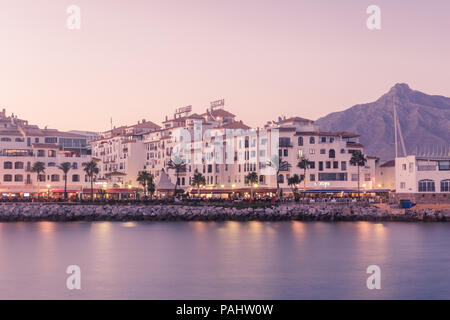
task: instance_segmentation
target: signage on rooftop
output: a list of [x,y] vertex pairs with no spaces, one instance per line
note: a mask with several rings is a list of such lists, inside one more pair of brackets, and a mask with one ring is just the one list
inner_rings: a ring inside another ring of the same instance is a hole
[[223,107],[225,104],[225,100],[223,99],[219,100],[217,100],[210,103],[211,107],[211,109],[217,108],[218,107]]
[[190,104],[189,106],[177,108],[175,111],[175,113],[176,115],[187,114],[191,112],[192,111],[192,107]]

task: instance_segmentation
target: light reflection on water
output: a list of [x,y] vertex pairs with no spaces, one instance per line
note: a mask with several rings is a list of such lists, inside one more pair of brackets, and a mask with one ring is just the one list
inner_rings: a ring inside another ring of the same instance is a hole
[[[447,247],[450,242],[450,224],[440,224],[348,222],[336,223],[314,222],[254,222],[192,222],[152,223],[148,222],[0,223],[0,298],[34,298],[41,299],[90,298],[181,299],[339,299],[450,298],[450,252]],[[66,269],[69,264],[80,265],[82,273],[82,291],[70,291],[65,288]],[[382,273],[382,290],[368,290],[366,286],[366,268],[372,264],[380,265]]]

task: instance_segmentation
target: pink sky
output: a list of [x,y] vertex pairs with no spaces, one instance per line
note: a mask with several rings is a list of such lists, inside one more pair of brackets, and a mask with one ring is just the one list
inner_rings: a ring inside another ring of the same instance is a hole
[[[0,106],[36,124],[64,130],[76,129],[101,131],[109,128],[111,116],[115,126],[134,123],[143,118],[159,123],[177,107],[192,105],[195,112],[203,112],[210,101],[225,98],[228,109],[249,125],[257,126],[280,115],[297,115],[313,119],[361,103],[373,101],[398,82],[407,82],[412,88],[428,93],[450,96],[450,1],[334,0],[259,1],[135,0],[0,0]],[[366,7],[372,4],[380,5],[382,15],[382,31],[371,31],[366,28]],[[66,28],[67,7],[72,4],[80,5],[82,13],[81,31],[71,31]]]

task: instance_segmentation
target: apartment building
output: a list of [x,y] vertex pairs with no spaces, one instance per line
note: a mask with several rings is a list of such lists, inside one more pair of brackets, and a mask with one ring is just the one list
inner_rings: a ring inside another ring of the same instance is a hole
[[[90,160],[90,156],[86,137],[82,135],[50,129],[41,129],[37,126],[29,124],[28,121],[20,119],[15,115],[7,116],[4,108],[0,114],[0,191],[3,197],[20,196],[34,196],[38,191],[55,194],[62,193],[64,188],[64,177],[62,172],[57,166],[64,162],[70,162],[72,167],[68,175],[67,187],[70,193],[80,192],[86,183],[86,178],[82,169],[82,163]],[[34,162],[44,162],[45,170],[38,181],[36,173],[30,172]]]
[[121,191],[118,189],[133,189],[139,185],[136,181],[139,171],[145,170],[145,147],[143,138],[145,134],[160,130],[160,126],[150,121],[143,120],[134,125],[117,127],[102,133],[98,139],[90,141],[93,159],[98,162],[99,173],[96,178],[96,187],[105,187],[109,188],[111,193]]
[[[344,132],[323,132],[310,120],[298,117],[288,118],[281,118],[276,121],[269,122],[262,128],[253,129],[236,119],[235,115],[225,110],[222,105],[214,105],[201,115],[190,113],[191,108],[183,109],[164,121],[161,129],[145,134],[144,142],[146,151],[145,168],[157,178],[162,170],[169,174],[171,181],[175,183],[175,172],[166,166],[173,155],[181,156],[186,164],[186,171],[179,174],[178,182],[179,188],[197,194],[196,188],[191,187],[191,181],[195,172],[201,172],[206,178],[206,184],[199,192],[203,194],[225,196],[235,193],[248,193],[251,186],[257,194],[269,195],[276,193],[277,179],[283,193],[290,193],[291,189],[288,183],[289,177],[295,174],[304,175],[304,171],[296,166],[302,158],[308,159],[310,165],[306,174],[306,186],[308,192],[356,192],[358,181],[357,167],[350,164],[350,159],[354,151],[364,151],[357,135]],[[368,161],[365,166],[360,168],[360,186],[362,191],[372,192],[375,187],[375,157],[367,157]],[[269,165],[274,155],[289,163],[291,167],[276,175],[272,165]],[[245,177],[250,172],[257,172],[259,182],[250,186]]]

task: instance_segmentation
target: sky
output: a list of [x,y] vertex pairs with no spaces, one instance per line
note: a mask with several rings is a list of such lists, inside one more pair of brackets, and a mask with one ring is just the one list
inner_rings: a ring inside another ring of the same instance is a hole
[[[374,101],[398,82],[407,83],[413,88],[431,94],[450,96],[450,0],[423,1],[407,0],[326,0],[267,1],[239,0],[163,0],[0,0],[0,107],[40,126],[65,130],[84,130],[101,131],[109,129],[111,117],[115,126],[135,123],[143,118],[158,123],[177,108],[192,104],[194,112],[203,113],[211,101],[225,99],[226,108],[247,124],[255,127],[281,116],[300,116],[314,120],[331,112],[340,111],[357,104]],[[381,10],[381,30],[369,30],[365,24],[369,16],[365,11],[369,5],[378,5]],[[81,10],[81,30],[67,29],[67,7],[77,5]]]

